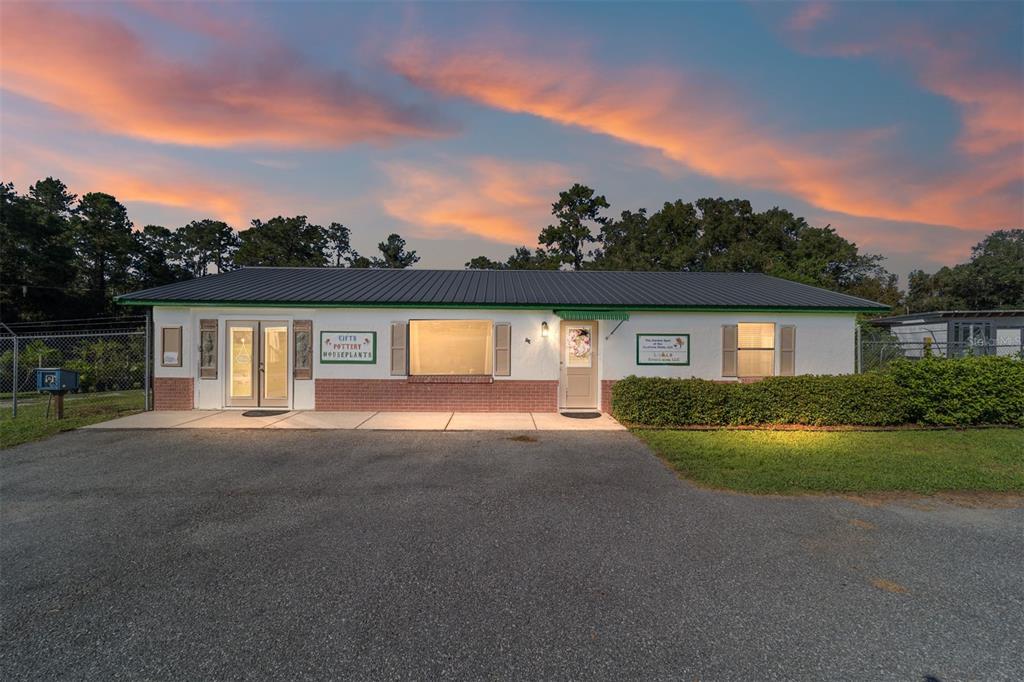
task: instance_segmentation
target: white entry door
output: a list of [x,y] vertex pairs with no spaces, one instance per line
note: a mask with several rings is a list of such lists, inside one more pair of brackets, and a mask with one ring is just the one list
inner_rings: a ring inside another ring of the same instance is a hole
[[232,407],[288,407],[290,381],[288,364],[289,350],[289,326],[287,321],[228,321],[226,347],[228,374],[225,404]]
[[598,350],[597,325],[595,321],[563,321],[561,325],[561,356],[560,407],[568,409],[596,409],[598,405],[598,369],[597,354]]

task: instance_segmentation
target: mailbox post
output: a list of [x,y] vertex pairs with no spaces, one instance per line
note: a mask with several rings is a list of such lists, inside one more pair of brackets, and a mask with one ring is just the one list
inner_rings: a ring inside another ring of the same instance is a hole
[[36,383],[38,392],[49,394],[54,401],[56,418],[63,419],[63,397],[69,391],[76,391],[79,387],[79,376],[77,372],[63,368],[38,368],[36,372]]

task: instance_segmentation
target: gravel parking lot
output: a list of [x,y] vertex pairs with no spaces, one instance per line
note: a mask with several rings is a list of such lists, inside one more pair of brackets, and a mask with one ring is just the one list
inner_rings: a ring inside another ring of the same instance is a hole
[[161,430],[155,431],[78,431],[0,452],[0,601],[0,668],[5,678],[449,678],[918,679],[1024,679],[1024,509],[958,508],[929,500],[874,504],[832,497],[759,497],[700,490],[679,479],[628,433],[389,432]]

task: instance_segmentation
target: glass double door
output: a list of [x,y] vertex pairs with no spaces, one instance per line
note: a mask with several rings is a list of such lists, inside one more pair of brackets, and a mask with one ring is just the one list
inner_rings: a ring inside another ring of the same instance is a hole
[[284,321],[228,321],[226,325],[228,341],[226,345],[228,374],[226,405],[232,407],[287,407],[289,403],[288,323]]

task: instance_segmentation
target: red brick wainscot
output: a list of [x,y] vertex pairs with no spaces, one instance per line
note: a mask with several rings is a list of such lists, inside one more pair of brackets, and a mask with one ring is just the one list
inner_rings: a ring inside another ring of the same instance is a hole
[[612,388],[616,382],[616,380],[601,380],[601,411],[607,414],[611,414]]
[[193,378],[179,378],[155,377],[153,383],[154,410],[193,410]]
[[530,380],[492,380],[488,377],[411,377],[407,379],[379,380],[345,379],[315,379],[315,409],[323,411],[354,411],[358,410],[401,411],[518,412],[557,412],[558,381]]

